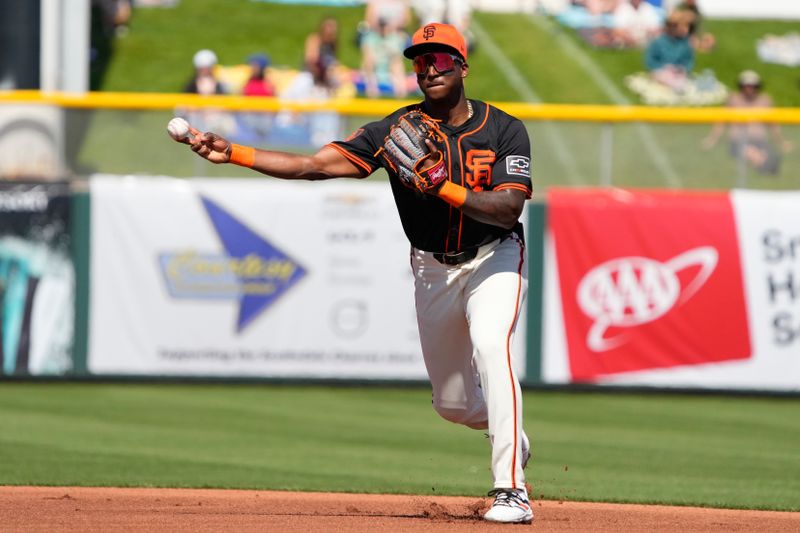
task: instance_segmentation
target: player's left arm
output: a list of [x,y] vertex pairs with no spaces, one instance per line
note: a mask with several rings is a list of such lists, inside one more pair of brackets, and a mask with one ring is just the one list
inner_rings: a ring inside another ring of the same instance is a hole
[[507,189],[496,191],[475,191],[467,190],[466,199],[460,209],[467,215],[477,221],[509,229],[513,228],[520,218],[526,199],[526,194],[520,190],[512,189]]
[[[526,200],[530,195],[521,187],[494,190],[474,191],[446,180],[441,186],[429,189],[428,193],[439,197],[453,206],[461,210],[470,217],[480,222],[510,229],[515,226],[520,217]],[[433,157],[429,159],[435,160],[438,149],[428,141]],[[432,165],[427,161],[421,166],[422,170],[428,170]]]
[[531,179],[530,142],[527,131],[521,121],[513,120],[504,130],[497,149],[497,156],[492,168],[491,182],[486,190],[476,191],[461,188],[448,182],[435,193],[452,205],[460,208],[463,213],[476,220],[485,223],[509,229],[513,228],[520,218],[526,200],[531,197]]

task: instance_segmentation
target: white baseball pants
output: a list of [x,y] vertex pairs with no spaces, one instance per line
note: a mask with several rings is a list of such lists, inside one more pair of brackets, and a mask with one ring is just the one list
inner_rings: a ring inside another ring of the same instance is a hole
[[415,277],[415,298],[422,350],[433,393],[433,408],[445,419],[477,429],[488,429],[492,444],[492,470],[495,488],[524,488],[524,477],[522,466],[522,404],[520,387],[512,366],[511,346],[519,315],[527,290],[526,256],[523,244],[516,235],[480,247],[477,257],[458,266],[443,265],[434,258],[432,253],[412,248],[411,262]]

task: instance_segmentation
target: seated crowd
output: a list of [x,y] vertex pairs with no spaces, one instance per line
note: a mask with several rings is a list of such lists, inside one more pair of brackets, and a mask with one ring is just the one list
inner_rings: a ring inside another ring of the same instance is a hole
[[574,0],[567,2],[555,11],[556,19],[561,23],[576,30],[585,41],[592,46],[602,48],[642,48],[663,32],[667,15],[674,12],[680,12],[689,25],[689,40],[695,50],[702,52],[711,51],[715,41],[711,34],[700,32],[702,15],[696,0]]
[[551,10],[559,22],[576,30],[577,34],[589,45],[596,48],[617,49],[641,49],[644,71],[625,76],[625,84],[633,92],[638,94],[644,103],[655,105],[719,105],[727,99],[727,88],[717,80],[712,70],[706,69],[699,73],[694,72],[696,54],[713,51],[716,39],[709,33],[702,31],[702,15],[697,0],[547,0],[552,3],[563,3]]
[[416,77],[410,70],[402,53],[410,41],[408,26],[417,22],[446,22],[454,25],[468,37],[471,49],[474,45],[469,28],[471,9],[468,2],[461,0],[367,0],[363,22],[358,24],[356,42],[362,55],[358,70],[345,67],[339,60],[339,29],[337,20],[329,17],[322,20],[317,28],[308,35],[304,43],[302,65],[298,68],[275,68],[271,66],[269,56],[263,53],[252,54],[244,64],[225,66],[218,64],[216,55],[210,50],[200,50],[194,57],[195,74],[185,87],[185,91],[203,94],[243,94],[249,96],[276,96],[284,98],[316,98],[360,96],[402,98],[418,92]]
[[[296,99],[362,96],[405,98],[418,92],[415,74],[408,72],[403,52],[410,40],[407,28],[413,23],[412,14],[421,23],[444,21],[457,26],[468,39],[468,49],[476,46],[469,30],[470,4],[461,0],[368,0],[364,17],[357,27],[356,44],[361,52],[360,69],[348,69],[339,60],[339,27],[336,18],[325,18],[305,39],[301,68],[274,68],[266,53],[253,53],[241,65],[221,66],[214,51],[203,49],[193,55],[194,74],[185,87],[186,92],[202,94],[241,94],[247,96],[275,96],[286,99]],[[737,80],[737,91],[731,96],[710,70],[694,73],[697,52],[710,52],[715,46],[714,36],[701,30],[702,16],[696,0],[547,0],[551,4],[563,3],[562,9],[553,12],[557,20],[576,29],[590,46],[614,49],[641,49],[645,71],[627,76],[624,83],[646,103],[654,105],[727,105],[733,107],[770,107],[771,101],[763,91],[760,77],[754,72],[745,70]],[[306,117],[284,113],[272,117],[256,114],[240,113],[234,118],[224,113],[204,112],[196,119],[249,141],[294,138],[297,144],[322,145],[337,135],[338,122],[335,117],[316,116]],[[728,128],[731,154],[763,174],[777,174],[782,154],[793,146],[781,136],[780,128],[752,124]],[[703,148],[711,149],[725,133],[725,125],[716,125],[703,142]]]

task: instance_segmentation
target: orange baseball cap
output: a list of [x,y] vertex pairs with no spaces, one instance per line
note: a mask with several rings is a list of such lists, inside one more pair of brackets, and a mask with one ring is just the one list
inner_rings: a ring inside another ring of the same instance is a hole
[[465,60],[467,59],[467,48],[465,39],[457,29],[452,25],[440,23],[432,23],[419,28],[414,34],[412,38],[412,45],[405,49],[404,53],[405,57],[412,59],[418,55],[427,51],[427,49],[439,46],[444,46],[452,49],[457,53]]

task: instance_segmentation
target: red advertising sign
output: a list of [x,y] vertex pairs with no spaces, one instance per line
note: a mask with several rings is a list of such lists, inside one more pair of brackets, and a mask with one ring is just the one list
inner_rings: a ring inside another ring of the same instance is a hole
[[603,376],[635,371],[745,359],[752,355],[745,302],[742,271],[732,206],[726,193],[661,192],[603,189],[599,190],[555,190],[550,193],[549,223],[555,243],[563,316],[572,381],[591,382]]

